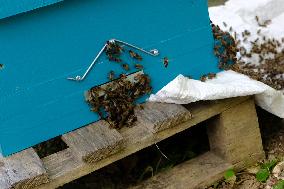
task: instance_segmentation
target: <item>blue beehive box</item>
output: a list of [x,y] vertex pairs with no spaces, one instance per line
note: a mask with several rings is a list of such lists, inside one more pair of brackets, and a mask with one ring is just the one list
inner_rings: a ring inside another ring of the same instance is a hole
[[[149,74],[152,80],[153,92],[156,92],[173,79],[179,74],[189,75],[197,79],[202,75],[211,72],[218,72],[217,61],[213,54],[213,38],[208,15],[207,0],[119,0],[105,0],[101,1],[91,0],[48,0],[43,1],[33,0],[0,0],[0,62],[3,66],[0,72],[0,143],[2,154],[6,156],[85,125],[98,120],[98,116],[90,111],[84,97],[84,92],[94,86],[102,84],[107,82],[107,74],[111,69],[118,73],[125,72],[118,64],[110,63],[103,54],[84,80],[80,82],[67,80],[68,77],[83,74],[107,40],[114,38],[139,46],[148,51],[152,49],[159,49],[160,55],[155,57],[143,53],[143,58],[144,73]],[[163,57],[168,57],[170,61],[166,69],[163,63]],[[131,70],[127,74],[132,74]]]

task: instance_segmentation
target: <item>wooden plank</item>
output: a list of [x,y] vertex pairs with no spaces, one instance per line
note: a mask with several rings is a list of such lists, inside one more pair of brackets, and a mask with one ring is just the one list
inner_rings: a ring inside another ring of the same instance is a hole
[[121,135],[115,129],[111,129],[108,123],[104,121],[99,121],[90,125],[76,130],[66,134],[62,136],[63,141],[71,148],[74,153],[74,155],[88,163],[93,163],[97,161],[107,157],[119,151],[122,147],[123,139]]
[[171,104],[159,103],[148,102],[143,105],[143,109],[136,108],[136,112],[137,116],[141,121],[146,126],[153,132],[155,133],[164,130],[181,123],[188,121],[192,116],[190,112],[187,109],[180,105],[175,104]]
[[34,150],[31,148],[6,158],[1,158],[0,162],[2,162],[0,166],[0,188],[3,189],[15,188],[16,189],[25,189],[34,188],[34,187],[48,182],[48,177],[44,167],[43,166],[42,162]]
[[171,169],[167,171],[162,172],[157,175],[134,187],[130,187],[133,189],[192,189],[203,188],[213,183],[217,180],[221,179],[224,175],[225,171],[233,167],[231,164],[227,163],[222,159],[215,155],[211,152],[208,152],[198,157],[178,165]]
[[[119,131],[122,136],[123,135],[125,148],[113,155],[99,161],[94,164],[88,164],[73,157],[70,153],[70,149],[65,150],[42,159],[47,170],[51,182],[48,183],[37,188],[40,189],[52,189],[57,187],[88,174],[92,172],[110,164],[142,149],[152,145],[160,141],[165,139],[193,126],[214,116],[249,99],[251,97],[242,97],[240,98],[235,98],[216,101],[202,103],[202,108],[198,107],[198,103],[186,106],[192,114],[192,118],[188,121],[157,133],[153,133],[146,127],[138,121],[137,125],[131,128],[124,128]],[[64,159],[64,162],[60,161]]]
[[154,143],[153,142],[152,134],[145,126],[138,122],[134,127],[121,129],[121,133],[124,139],[124,144],[126,147],[117,153],[112,155],[105,159],[103,159],[93,164],[86,163],[78,158],[74,157],[72,152],[69,148],[63,151],[51,155],[47,157],[43,158],[43,161],[50,179],[53,181],[37,188],[44,189],[52,189],[79,178],[101,168],[108,165],[133,153],[144,148],[143,147],[145,140],[150,142],[146,145],[149,146]]

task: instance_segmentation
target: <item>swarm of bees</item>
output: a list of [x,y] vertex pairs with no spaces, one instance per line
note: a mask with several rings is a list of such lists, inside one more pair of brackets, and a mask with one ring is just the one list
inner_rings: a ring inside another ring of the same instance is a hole
[[[260,81],[278,90],[283,90],[284,88],[284,38],[280,39],[280,40],[263,35],[260,28],[256,31],[257,37],[251,40],[251,32],[247,30],[243,31],[240,36],[230,28],[228,32],[220,30],[220,27],[212,24],[213,34],[216,41],[215,44],[214,51],[219,60],[219,69],[231,69],[237,72],[247,75],[253,79]],[[259,17],[255,17],[257,23],[259,27],[267,27],[271,21],[269,20],[262,22],[261,23]],[[242,44],[246,44],[251,43],[251,47]],[[252,63],[252,61],[257,61],[257,64]],[[225,27],[227,27],[227,23],[223,23]],[[237,59],[237,54],[239,55]]]
[[[91,108],[91,111],[96,112],[100,117],[102,119],[106,120],[110,124],[112,128],[120,129],[124,126],[130,127],[137,119],[134,113],[134,109],[136,106],[135,101],[139,98],[147,94],[150,94],[152,90],[150,77],[145,74],[139,73],[134,76],[133,81],[127,80],[127,75],[123,73],[118,76],[116,74],[113,70],[108,73],[108,78],[111,82],[102,86],[94,87],[87,91],[85,95],[87,102]],[[107,42],[107,45],[105,51],[107,58],[108,56],[109,61],[119,63],[124,70],[128,71],[131,69],[129,65],[122,60],[121,56],[125,51],[125,49],[117,43],[113,42]],[[143,60],[142,56],[135,52],[131,50],[128,51],[130,57],[137,61],[141,61]],[[134,64],[134,68],[138,70],[144,69],[141,64]],[[140,109],[143,106],[139,105]]]
[[238,51],[236,43],[234,39],[229,32],[225,32],[221,30],[219,26],[215,25],[211,22],[211,24],[213,32],[213,36],[215,40],[214,51],[214,53],[217,57],[219,61],[219,65],[218,65],[220,69],[226,69],[224,70],[230,69],[230,66],[235,63],[236,63],[237,59],[236,57]]
[[108,84],[104,87],[94,87],[89,90],[86,94],[86,100],[90,106],[92,111],[98,113],[101,119],[105,120],[110,124],[112,128],[120,129],[124,126],[131,127],[137,119],[134,113],[135,104],[135,100],[142,96],[146,94],[150,94],[152,90],[150,83],[151,82],[149,76],[145,74],[139,74],[134,77],[134,82],[130,81],[123,75],[118,79]]
[[107,41],[107,44],[105,52],[106,52],[107,58],[108,56],[109,61],[118,62],[122,62],[122,59],[120,58],[121,54],[125,51],[124,50],[118,43]]

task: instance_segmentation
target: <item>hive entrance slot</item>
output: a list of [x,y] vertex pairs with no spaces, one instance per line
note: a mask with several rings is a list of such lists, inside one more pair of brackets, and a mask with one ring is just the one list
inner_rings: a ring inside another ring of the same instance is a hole
[[[136,76],[143,74],[144,74],[143,70],[139,71],[133,73],[126,76],[126,80],[131,81],[129,82],[134,82],[135,75]],[[106,89],[108,85],[114,82],[119,79],[121,79],[119,78],[117,79],[116,79],[112,81],[110,81],[101,85],[96,86],[94,87],[99,87],[103,89]],[[103,91],[99,92],[99,96],[103,96],[105,94],[102,92]],[[114,90],[115,90],[115,88],[111,89]]]
[[37,153],[40,158],[43,158],[55,153],[59,152],[68,148],[67,144],[60,138],[62,137],[56,137],[54,138],[49,140],[41,143],[34,146],[33,147],[34,149]]

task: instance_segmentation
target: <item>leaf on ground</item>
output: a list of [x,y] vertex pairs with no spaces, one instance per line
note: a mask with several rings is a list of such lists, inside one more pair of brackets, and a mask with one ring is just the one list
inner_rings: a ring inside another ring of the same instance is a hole
[[270,173],[268,169],[267,168],[263,168],[259,170],[256,174],[256,179],[260,182],[264,182],[262,183],[266,182],[270,175]]
[[230,169],[226,171],[224,175],[225,180],[228,181],[229,181],[235,178],[235,171],[234,173],[233,169]]

